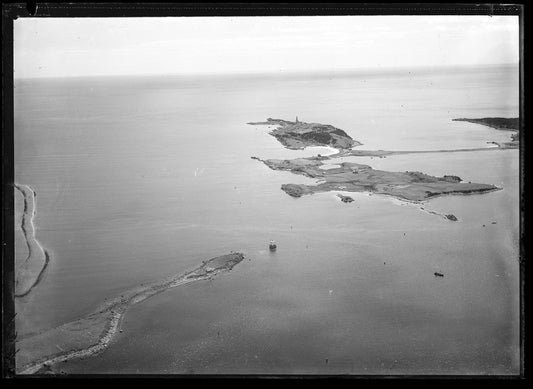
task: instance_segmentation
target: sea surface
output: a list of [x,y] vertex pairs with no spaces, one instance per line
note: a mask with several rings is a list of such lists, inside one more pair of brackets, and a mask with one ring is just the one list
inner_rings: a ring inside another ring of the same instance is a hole
[[[517,66],[362,73],[126,77],[122,78],[15,79],[15,180],[36,190],[36,237],[52,258],[43,279],[27,298],[16,301],[18,335],[23,338],[81,317],[124,290],[196,267],[201,261],[232,251],[242,251],[247,259],[228,274],[166,291],[127,310],[121,332],[103,354],[59,366],[68,373],[407,374],[519,374],[519,150],[397,155],[384,158],[352,157],[343,159],[390,171],[416,170],[433,175],[454,174],[467,181],[498,185],[502,190],[480,195],[440,197],[416,206],[386,196],[352,193],[355,202],[343,204],[334,192],[292,198],[279,189],[283,183],[314,183],[310,178],[273,170],[252,158],[293,158],[331,152],[326,147],[289,151],[268,134],[269,128],[246,123],[274,118],[333,124],[364,144],[358,149],[425,150],[489,147],[488,141],[508,141],[511,133],[465,122],[453,122],[452,118],[517,117],[519,106],[518,70]],[[17,214],[16,263],[27,256]],[[458,216],[454,223],[427,211]],[[279,244],[275,254],[267,250],[271,238]]]

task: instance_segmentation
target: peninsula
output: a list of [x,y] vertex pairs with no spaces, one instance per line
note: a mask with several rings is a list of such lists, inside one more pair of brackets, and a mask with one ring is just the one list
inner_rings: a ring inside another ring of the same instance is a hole
[[232,252],[203,262],[201,265],[190,271],[173,276],[163,281],[138,287],[122,293],[120,297],[115,298],[99,307],[96,311],[78,320],[70,322],[36,335],[17,341],[17,346],[20,350],[17,354],[17,370],[19,374],[28,374],[54,372],[54,364],[72,359],[86,357],[98,354],[106,348],[119,330],[120,323],[126,310],[132,305],[145,300],[168,289],[193,282],[210,279],[224,272],[228,272],[235,266],[244,260],[244,254]]
[[268,118],[266,122],[250,122],[249,125],[263,125],[278,126],[269,133],[287,148],[296,150],[311,146],[329,146],[338,149],[349,149],[362,144],[354,140],[344,131],[331,125],[327,125],[318,123],[310,123],[302,122],[297,119],[293,122],[280,119],[276,119]]
[[453,121],[462,121],[487,126],[499,130],[508,131],[512,131],[511,138],[510,142],[497,143],[499,142],[490,142],[497,145],[501,148],[518,148],[519,142],[519,134],[518,134],[520,125],[519,118],[486,117],[488,118],[483,118],[473,119],[463,118],[453,119]]

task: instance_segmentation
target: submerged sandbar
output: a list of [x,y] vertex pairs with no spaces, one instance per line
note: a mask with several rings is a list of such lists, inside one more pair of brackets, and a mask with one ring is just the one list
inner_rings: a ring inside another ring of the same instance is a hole
[[17,370],[19,374],[28,374],[52,372],[54,364],[76,358],[88,357],[97,354],[105,349],[109,344],[118,330],[125,311],[132,305],[147,299],[170,288],[202,280],[209,279],[230,270],[244,260],[244,254],[232,252],[203,262],[201,265],[190,271],[175,275],[163,281],[147,285],[143,285],[123,293],[118,297],[104,304],[92,313],[78,320],[64,324],[39,334],[19,340],[17,346],[20,350],[17,354]]

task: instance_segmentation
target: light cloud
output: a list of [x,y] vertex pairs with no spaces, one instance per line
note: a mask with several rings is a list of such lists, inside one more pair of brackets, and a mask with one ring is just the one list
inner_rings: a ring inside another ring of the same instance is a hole
[[405,66],[474,65],[508,63],[517,63],[519,50],[518,31],[518,18],[514,16],[316,16],[312,17],[239,17],[163,18],[22,18],[15,20],[14,43],[15,77],[51,77],[97,75],[128,75],[139,74],[297,71]]

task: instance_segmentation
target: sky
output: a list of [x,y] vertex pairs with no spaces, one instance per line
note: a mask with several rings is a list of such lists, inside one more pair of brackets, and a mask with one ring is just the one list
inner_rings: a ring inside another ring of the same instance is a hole
[[291,16],[287,17],[169,17],[147,18],[18,18],[14,24],[14,60],[15,78],[169,74],[285,72],[312,71],[343,71],[357,69],[385,69],[401,67],[471,66],[491,64],[516,64],[519,58],[519,29],[517,16]]

